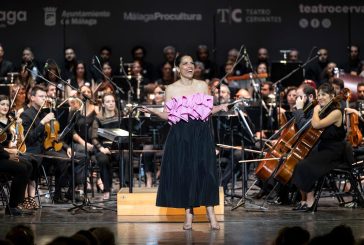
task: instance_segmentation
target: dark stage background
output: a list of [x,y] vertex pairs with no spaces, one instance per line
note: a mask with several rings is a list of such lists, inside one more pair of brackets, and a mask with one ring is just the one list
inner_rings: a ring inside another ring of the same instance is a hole
[[22,48],[29,46],[33,48],[36,58],[41,61],[52,58],[59,62],[63,62],[63,48],[68,45],[75,48],[78,58],[90,62],[92,56],[98,54],[100,46],[109,45],[113,50],[112,61],[118,63],[119,57],[123,57],[125,63],[131,61],[130,49],[137,44],[144,45],[148,52],[146,60],[157,64],[162,61],[162,48],[169,44],[175,46],[180,51],[194,54],[198,44],[206,44],[210,47],[212,57],[216,57],[216,62],[222,64],[230,47],[239,48],[243,43],[254,62],[258,46],[268,47],[272,61],[283,58],[278,50],[296,48],[300,51],[300,59],[306,61],[312,47],[325,47],[329,49],[331,59],[339,64],[345,61],[347,54],[347,47],[350,42],[363,46],[362,26],[364,22],[364,1],[355,0],[325,0],[321,1],[295,0],[282,0],[278,1],[266,0],[248,1],[236,0],[226,1],[210,0],[158,1],[144,0],[122,1],[111,0],[95,1],[78,0],[70,1],[48,1],[42,0],[24,1],[1,1],[0,10],[0,41],[4,46],[7,58],[16,64],[20,62]]

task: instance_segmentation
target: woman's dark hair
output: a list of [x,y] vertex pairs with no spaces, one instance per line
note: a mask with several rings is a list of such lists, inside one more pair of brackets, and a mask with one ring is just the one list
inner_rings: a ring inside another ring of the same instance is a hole
[[[49,79],[49,77],[52,71],[56,76],[60,77],[60,70],[58,66],[55,62],[50,62],[48,66],[46,62],[47,67],[44,71],[44,74],[43,74],[45,78]],[[57,82],[59,79],[60,78],[56,78]]]
[[323,83],[318,89],[319,92],[320,90],[325,93],[332,95],[336,96],[335,95],[335,90],[333,86],[329,83]]
[[285,96],[287,97],[290,92],[294,90],[297,90],[297,87],[294,86],[290,86],[286,88]]
[[4,100],[8,100],[10,103],[10,98],[6,95],[4,95],[0,94],[0,101]]
[[84,61],[79,60],[77,61],[76,62],[75,66],[73,70],[73,74],[75,79],[77,78],[77,66],[81,64],[83,65],[85,71],[84,76],[84,80],[87,81],[88,81],[87,72],[87,67]]
[[178,57],[177,55],[174,63],[175,67],[178,67],[179,66],[181,62],[183,57],[187,56],[192,57],[190,55],[186,54],[179,54]]

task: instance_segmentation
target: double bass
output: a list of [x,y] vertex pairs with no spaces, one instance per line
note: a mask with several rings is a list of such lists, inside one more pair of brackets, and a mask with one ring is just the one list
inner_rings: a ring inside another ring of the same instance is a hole
[[[324,130],[325,129],[316,129],[312,127],[311,123],[312,119],[311,118],[301,130],[305,130],[308,126],[309,127],[299,138],[293,148],[291,152],[290,152],[285,160],[278,169],[275,174],[274,178],[283,184],[287,184],[293,176],[293,172],[298,162],[304,159],[311,151],[314,146],[315,146]],[[319,114],[320,118],[334,102],[338,102],[343,99],[343,95],[338,95],[330,100],[330,102],[320,110]]]
[[[281,136],[277,140],[277,141],[274,145],[268,152],[262,160],[258,165],[255,172],[256,176],[263,181],[268,180],[274,173],[278,167],[281,158],[285,155],[291,151],[294,145],[300,137],[300,131],[298,131],[295,122],[295,118],[291,118],[282,128],[281,132]],[[313,106],[316,105],[316,101],[313,101],[305,107],[304,112],[305,113],[312,109]],[[272,158],[278,158],[276,159],[270,159]]]

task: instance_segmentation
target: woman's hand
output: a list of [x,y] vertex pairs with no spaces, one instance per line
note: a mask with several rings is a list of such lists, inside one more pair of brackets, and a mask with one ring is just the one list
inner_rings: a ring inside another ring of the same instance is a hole
[[360,115],[359,111],[356,110],[352,108],[345,108],[345,112],[348,114],[354,113],[358,115],[359,117]]
[[111,153],[109,149],[109,148],[102,147],[98,150],[100,150],[101,153],[102,151],[102,153],[107,155],[111,155]]
[[153,111],[146,106],[141,106],[143,107],[139,108],[140,111],[144,113],[154,114],[153,113]]
[[321,109],[321,106],[320,105],[316,105],[314,108],[314,113],[318,113]]
[[87,149],[88,151],[92,151],[94,147],[92,144],[88,143],[87,144]]

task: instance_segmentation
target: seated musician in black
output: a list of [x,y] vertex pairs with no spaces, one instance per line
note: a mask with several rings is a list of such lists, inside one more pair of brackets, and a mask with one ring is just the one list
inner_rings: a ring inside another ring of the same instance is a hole
[[297,97],[296,98],[295,110],[292,112],[295,119],[295,123],[298,129],[302,128],[308,121],[312,118],[313,110],[308,110],[305,114],[304,109],[311,103],[316,99],[316,93],[315,89],[311,86],[306,84],[301,84],[298,88],[296,92]]
[[95,152],[97,162],[100,168],[100,174],[102,182],[104,187],[103,192],[103,199],[106,200],[110,199],[110,194],[112,186],[112,161],[114,157],[111,153],[109,148],[101,139],[98,135],[98,128],[119,128],[118,113],[116,106],[114,94],[110,93],[102,95],[102,108],[100,113],[95,119],[92,124],[92,131],[91,135],[92,143],[96,149],[96,154]]
[[[19,157],[15,141],[15,148],[10,144],[14,143],[12,141],[15,132],[9,128],[6,132],[0,132],[1,138],[2,138],[0,146],[0,173],[13,177],[11,185],[9,203],[5,210],[5,215],[13,215],[17,216],[25,214],[29,214],[27,212],[22,210],[21,205],[23,203],[25,190],[31,174],[32,174],[32,166],[29,162],[24,159]],[[8,115],[10,105],[10,101],[8,97],[4,95],[0,95],[0,129],[4,129],[9,125],[11,121],[9,120]],[[12,133],[9,131],[13,131]]]
[[[297,95],[296,100],[295,108],[292,112],[293,117],[294,115],[295,123],[298,130],[305,126],[308,121],[312,118],[313,111],[312,109],[305,111],[305,110],[316,98],[316,93],[315,89],[311,86],[303,83],[297,88],[296,95]],[[289,191],[292,191],[293,189],[287,186],[281,186],[279,189],[277,203],[287,204],[291,202],[288,198]],[[261,186],[261,191],[255,195],[256,198],[260,198],[268,194],[274,185],[274,180],[270,180],[265,183],[258,182],[257,186]]]
[[[42,162],[47,167],[53,164],[55,171],[55,190],[53,200],[56,203],[62,203],[66,202],[61,195],[61,188],[67,185],[67,182],[70,178],[69,174],[67,170],[70,162],[71,148],[64,144],[61,150],[57,152],[53,148],[45,151],[43,145],[47,133],[45,131],[45,125],[55,119],[54,113],[49,111],[49,109],[42,110],[47,98],[46,94],[46,90],[43,86],[36,85],[31,92],[31,106],[24,111],[21,116],[23,123],[26,140],[25,141],[27,148],[27,153],[48,155],[54,157],[47,158],[37,155],[26,156],[29,161],[36,161],[36,166],[32,166],[38,168]],[[36,114],[40,111],[38,115]]]
[[[335,95],[334,89],[332,85],[324,82],[318,89],[318,104],[313,110],[313,115],[311,123],[313,129],[322,129],[323,133],[321,134],[320,141],[317,146],[317,150],[313,151],[303,160],[298,163],[294,171],[293,176],[292,183],[300,189],[301,193],[301,201],[297,207],[293,210],[306,211],[310,211],[314,201],[314,194],[313,190],[315,182],[322,176],[329,172],[332,168],[333,170],[343,157],[345,146],[345,131],[343,123],[343,116],[340,108],[340,104],[335,102],[331,102]],[[323,112],[319,112],[325,107],[328,107]]]
[[360,82],[357,86],[357,101],[350,104],[350,108],[345,108],[345,110],[348,114],[353,113],[357,114],[359,119],[359,127],[362,133],[364,133],[364,82]]
[[[73,108],[69,115],[70,120],[78,109],[80,112],[75,117],[75,125],[72,132],[72,140],[74,143],[74,149],[78,156],[85,159],[86,157],[86,153],[90,156],[94,154],[95,148],[91,141],[91,130],[93,122],[95,119],[98,111],[99,111],[98,107],[93,99],[93,94],[91,88],[87,84],[80,87],[81,95],[74,91],[79,97],[79,99],[73,102],[72,103],[71,107]],[[87,98],[91,98],[91,100],[87,99],[85,104],[84,102],[81,109],[81,104],[74,102],[83,100],[83,96],[84,94]],[[87,189],[91,189],[91,186],[88,186]],[[80,174],[80,177],[84,176],[84,174]],[[85,107],[86,109],[86,116],[85,113]]]

